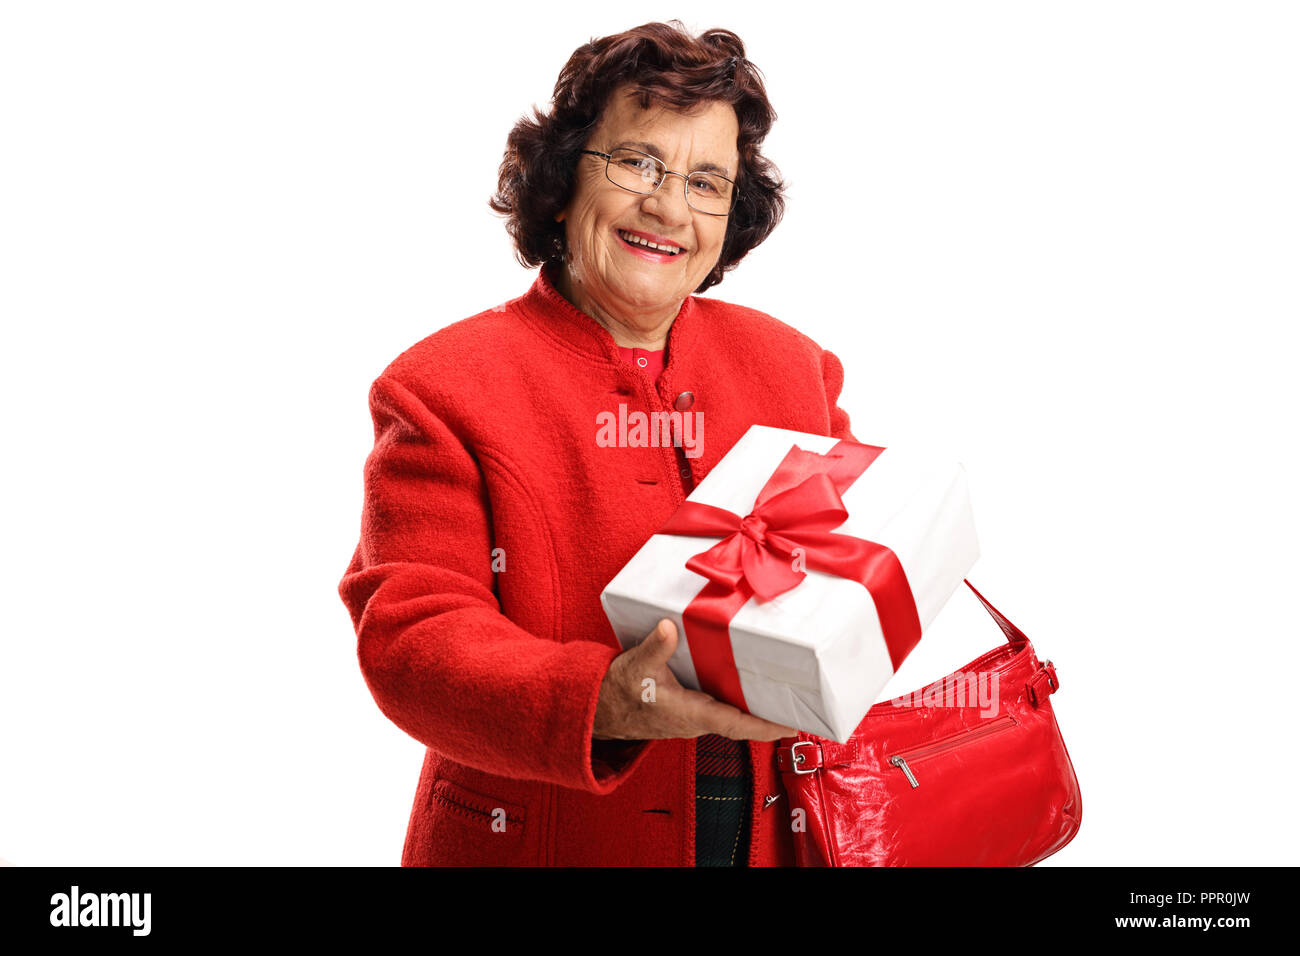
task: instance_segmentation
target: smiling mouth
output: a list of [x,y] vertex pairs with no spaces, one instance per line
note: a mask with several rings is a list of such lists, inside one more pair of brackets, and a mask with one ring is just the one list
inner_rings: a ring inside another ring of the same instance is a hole
[[679,254],[683,251],[681,247],[669,244],[655,243],[620,229],[616,232],[622,240],[635,247],[671,257]]

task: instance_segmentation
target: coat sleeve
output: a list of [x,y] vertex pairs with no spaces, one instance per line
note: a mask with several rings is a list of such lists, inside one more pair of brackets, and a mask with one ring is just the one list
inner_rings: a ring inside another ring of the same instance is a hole
[[590,640],[555,641],[526,632],[502,613],[493,586],[490,504],[484,477],[475,458],[440,418],[406,387],[385,373],[372,384],[369,401],[375,432],[374,446],[366,460],[360,540],[338,589],[356,630],[358,661],[368,687],[381,711],[411,737],[456,761],[500,776],[541,780],[596,793],[609,792],[630,774],[648,746],[593,742],[592,731],[601,681],[618,650],[606,644]]
[[834,353],[828,350],[822,350],[822,371],[830,420],[830,436],[841,440],[858,441],[851,432],[848,413],[837,404],[843,387],[844,373],[842,363]]

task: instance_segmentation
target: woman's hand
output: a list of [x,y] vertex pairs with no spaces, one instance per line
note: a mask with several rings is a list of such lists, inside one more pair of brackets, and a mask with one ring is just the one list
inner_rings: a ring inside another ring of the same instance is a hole
[[617,656],[611,663],[600,688],[593,733],[595,739],[643,739],[690,738],[712,733],[733,739],[774,740],[797,735],[797,731],[746,713],[705,693],[684,688],[666,666],[677,645],[677,629],[671,620],[664,618],[643,642]]

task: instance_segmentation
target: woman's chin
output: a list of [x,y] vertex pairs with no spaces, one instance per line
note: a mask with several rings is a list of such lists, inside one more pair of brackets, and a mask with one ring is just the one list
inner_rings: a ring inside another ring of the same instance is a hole
[[613,290],[621,300],[641,308],[652,308],[658,306],[665,306],[680,298],[681,280],[680,274],[668,275],[656,264],[646,262],[643,268],[622,269],[613,286]]

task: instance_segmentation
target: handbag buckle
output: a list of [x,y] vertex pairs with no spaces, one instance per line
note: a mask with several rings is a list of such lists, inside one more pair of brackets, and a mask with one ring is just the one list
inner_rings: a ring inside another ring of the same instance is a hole
[[808,740],[800,740],[790,746],[790,756],[792,769],[795,774],[809,774],[814,772],[818,768],[814,767],[806,769],[801,769],[802,765],[808,762],[806,755],[798,752],[798,748],[802,746],[816,747],[816,742]]
[[[1038,671],[1031,680],[1026,683],[1026,690],[1029,701],[1034,708],[1038,708],[1040,701],[1059,689],[1059,681],[1053,663],[1049,660],[1042,663]],[[1044,682],[1047,688],[1040,694],[1040,687]]]

